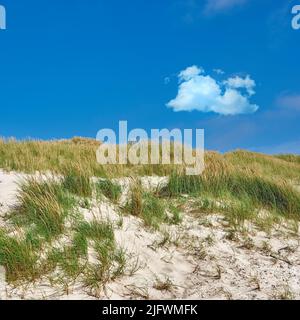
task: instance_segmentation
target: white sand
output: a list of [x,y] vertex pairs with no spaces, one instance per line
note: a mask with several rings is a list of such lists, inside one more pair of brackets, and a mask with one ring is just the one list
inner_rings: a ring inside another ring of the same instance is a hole
[[[118,245],[126,250],[127,260],[126,274],[115,281],[108,284],[100,294],[100,299],[259,299],[271,299],[283,297],[300,298],[300,260],[299,235],[291,235],[290,231],[283,225],[276,228],[269,234],[256,230],[252,225],[244,238],[241,234],[238,239],[228,240],[228,228],[222,216],[212,215],[197,219],[183,212],[184,220],[179,226],[163,226],[162,229],[168,232],[170,239],[163,245],[164,231],[154,232],[144,227],[143,223],[140,219],[129,216],[123,216],[123,227],[118,227],[116,222],[115,234]],[[95,299],[79,281],[75,283],[66,290],[50,286],[49,282],[46,278],[35,284],[14,288],[3,281],[3,270],[0,266],[0,299]],[[6,224],[1,217],[16,200],[17,188],[17,182],[24,176],[0,171],[0,225]],[[99,204],[95,202],[92,210],[81,209],[85,219],[90,221],[94,219],[100,220],[105,219],[115,222],[120,221],[120,216],[115,207],[107,202]],[[167,180],[159,178],[144,178],[143,183],[154,186]],[[159,288],[163,282],[169,283],[167,291]],[[129,184],[125,178],[122,182],[125,190]]]

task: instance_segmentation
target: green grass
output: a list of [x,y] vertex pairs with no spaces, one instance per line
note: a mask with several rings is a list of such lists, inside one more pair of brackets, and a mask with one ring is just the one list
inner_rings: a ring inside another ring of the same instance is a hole
[[124,210],[134,216],[141,216],[143,211],[143,188],[140,179],[134,179],[131,184],[129,196],[129,198],[125,206]]
[[107,223],[92,222],[92,223],[83,222],[78,226],[77,231],[78,237],[92,240],[93,244],[93,249],[95,250],[97,257],[97,264],[89,265],[87,267],[84,274],[84,280],[85,284],[92,292],[99,291],[110,280],[114,279],[124,273],[126,258],[123,250],[117,248],[114,237],[114,234],[112,225]]
[[84,222],[80,222],[74,230],[74,235],[71,244],[63,246],[62,248],[53,248],[49,251],[44,259],[39,262],[42,251],[32,247],[26,240],[18,240],[8,236],[4,230],[0,230],[0,264],[6,268],[8,282],[25,281],[33,281],[52,272],[58,267],[62,272],[61,277],[67,279],[75,279],[81,275],[85,280],[91,276],[88,271],[96,267],[88,262],[88,245],[92,245],[97,255],[97,265],[100,269],[103,275],[102,281],[99,285],[103,285],[104,278],[110,277],[115,278],[123,273],[126,262],[126,258],[122,250],[118,249],[116,245],[112,225],[106,223],[94,222],[90,223]]
[[75,231],[82,236],[92,240],[97,241],[103,242],[104,241],[109,243],[113,243],[114,239],[114,235],[112,225],[111,225],[107,223],[102,223],[95,221],[94,221],[90,223],[86,222],[82,222],[76,227]]
[[115,203],[120,199],[122,192],[121,186],[118,184],[111,181],[112,180],[104,179],[106,180],[101,180],[96,183],[96,190],[101,194],[102,194],[109,199]]
[[[287,183],[278,181],[277,182],[255,175],[244,174],[231,172],[218,176],[210,175],[209,172],[201,176],[187,176],[177,173],[173,173],[166,188],[161,193],[168,194],[171,196],[177,196],[183,194],[187,194],[197,196],[205,194],[215,199],[235,199],[244,204],[244,207],[252,208],[261,208],[276,212],[288,218],[300,219],[300,194],[289,185]],[[238,211],[245,211],[242,206]]]
[[203,195],[196,198],[196,201],[192,203],[192,208],[190,211],[194,216],[199,217],[203,216],[203,214],[211,214],[220,213],[224,214],[231,227],[238,228],[243,225],[246,220],[250,221],[254,218],[255,222],[263,223],[263,221],[258,218],[258,211],[251,201],[244,199],[242,201],[232,197],[223,198],[222,201],[218,201],[214,198],[207,196]]
[[[7,281],[11,282],[26,281],[32,281],[52,273],[56,268],[60,270],[60,277],[65,281],[75,279],[80,276],[84,278],[90,277],[87,271],[94,267],[88,261],[88,247],[92,246],[96,253],[97,262],[103,273],[114,277],[120,274],[124,268],[125,258],[116,246],[112,224],[96,221],[89,223],[84,221],[75,207],[81,203],[72,196],[70,188],[66,188],[64,182],[34,178],[29,178],[21,185],[18,196],[18,205],[6,216],[10,232],[14,230],[17,235],[21,229],[20,239],[10,236],[8,230],[0,230],[0,265],[4,266],[7,272]],[[53,248],[51,243],[66,234],[70,239],[70,243]]]
[[[18,204],[7,216],[9,230],[0,229],[0,264],[6,268],[8,281],[27,280],[32,281],[59,268],[62,272],[62,277],[74,279],[82,275],[87,286],[96,291],[103,289],[103,284],[124,272],[126,261],[125,253],[116,246],[113,229],[110,224],[99,222],[86,223],[76,207],[79,206],[90,210],[95,186],[96,194],[102,194],[114,203],[118,203],[122,192],[121,186],[111,180],[113,177],[149,175],[171,175],[168,184],[158,194],[143,190],[140,179],[133,179],[130,190],[128,201],[124,208],[127,213],[141,218],[146,226],[158,230],[163,223],[178,224],[182,221],[181,213],[185,209],[175,205],[181,198],[188,202],[192,198],[194,203],[190,213],[198,214],[223,213],[231,225],[238,226],[246,220],[251,220],[268,228],[280,217],[300,220],[300,195],[293,186],[300,183],[300,165],[299,156],[289,155],[270,156],[244,151],[238,151],[222,154],[211,152],[205,152],[206,169],[201,176],[187,176],[183,174],[185,167],[170,165],[121,165],[100,166],[96,160],[96,153],[99,143],[91,139],[76,138],[71,140],[59,141],[30,141],[0,140],[0,168],[25,172],[48,171],[62,175],[61,180],[29,179],[19,187]],[[69,237],[69,243],[58,249],[52,249],[52,242],[65,235]],[[91,264],[88,260],[88,249],[92,246],[96,254],[97,264]],[[105,177],[94,185],[90,181],[92,176]],[[264,220],[258,217],[261,211],[270,214]],[[21,229],[20,238],[9,235],[12,230],[18,234]]]
[[84,280],[85,286],[90,290],[90,294],[98,298],[100,298],[101,291],[104,291],[105,284],[109,281],[113,280],[125,273],[126,258],[124,250],[115,250],[109,253],[109,259],[101,262],[95,265],[89,265],[86,270]]
[[53,271],[58,266],[63,272],[62,276],[75,279],[83,272],[86,264],[85,260],[80,260],[83,256],[81,250],[74,245],[70,246],[66,246],[62,249],[54,248],[49,254],[45,263],[45,268],[49,273]]
[[168,221],[168,217],[166,213],[166,209],[165,205],[163,201],[152,194],[150,193],[145,192],[143,195],[143,207],[141,216],[143,219],[146,225],[152,227],[159,230],[159,226],[163,223]]
[[170,212],[173,218],[169,218],[167,214],[167,206],[166,202],[155,194],[144,190],[141,183],[139,179],[132,181],[130,192],[129,199],[124,208],[124,211],[134,216],[142,218],[146,226],[158,229],[162,223],[172,223],[176,224],[180,223],[181,219],[180,214],[174,208],[170,206]]
[[92,195],[93,189],[90,180],[90,174],[86,171],[78,166],[79,167],[73,166],[71,166],[66,168],[64,172],[63,187],[70,192],[80,197],[91,197]]
[[120,268],[117,274],[120,274],[122,269],[121,264],[123,265],[124,261],[120,261],[117,247],[116,246],[112,225],[108,223],[94,221],[90,223],[86,222],[80,222],[74,230],[74,237],[71,245],[66,246],[62,249],[54,249],[49,256],[47,262],[51,267],[52,271],[57,266],[63,270],[65,275],[71,278],[76,278],[80,275],[84,276],[85,282],[91,276],[90,271],[94,270],[95,266],[88,263],[88,246],[91,245],[96,253],[97,265],[99,268],[98,272],[102,272],[103,276],[99,281],[100,281],[99,285],[103,285],[104,277],[104,273],[106,277],[110,277],[113,272],[112,268],[116,263],[116,269]]
[[23,236],[18,239],[8,235],[8,231],[0,230],[0,264],[6,268],[8,281],[33,280],[43,275],[45,266],[38,261],[45,245],[60,236],[65,230],[65,220],[73,214],[75,209],[76,201],[63,187],[61,183],[52,179],[46,181],[41,178],[29,178],[19,186],[18,200],[18,204],[8,213],[6,218],[9,222],[10,228],[14,228],[16,234],[19,230],[23,230]]
[[5,231],[0,229],[0,265],[4,266],[6,270],[7,280],[11,282],[22,279],[32,281],[36,278],[38,274],[37,265],[37,257],[34,252],[33,248],[27,243],[21,240],[8,236]]
[[19,227],[25,226],[29,227],[28,239],[36,240],[34,233],[43,237],[46,239],[50,239],[62,233],[64,229],[64,222],[69,213],[72,211],[76,203],[73,197],[66,193],[61,183],[54,181],[44,181],[33,178],[29,178],[25,183],[20,186],[18,197],[18,204],[7,216]]
[[168,207],[169,210],[172,217],[169,220],[170,223],[175,225],[179,225],[182,221],[182,216],[179,207],[175,206],[174,204],[170,203]]

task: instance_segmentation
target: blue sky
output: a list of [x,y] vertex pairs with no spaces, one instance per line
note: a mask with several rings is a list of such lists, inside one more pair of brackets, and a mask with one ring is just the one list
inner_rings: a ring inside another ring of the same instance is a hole
[[291,152],[300,154],[300,30],[293,30],[291,26],[293,4],[300,4],[300,0],[177,0],[151,1],[133,0],[129,1],[113,0],[0,0],[0,4],[5,6],[7,15],[7,30],[0,30],[0,136],[23,138],[31,137],[44,139],[72,137],[76,135],[95,137],[98,130],[105,128],[117,128],[119,120],[127,120],[130,128],[204,128],[206,132],[206,148],[224,151],[241,148],[270,153]]

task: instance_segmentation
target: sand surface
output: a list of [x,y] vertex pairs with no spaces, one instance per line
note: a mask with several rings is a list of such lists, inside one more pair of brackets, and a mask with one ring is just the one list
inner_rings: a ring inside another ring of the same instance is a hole
[[[94,203],[91,210],[81,209],[86,220],[109,220],[115,223],[115,235],[118,245],[126,250],[127,264],[125,275],[106,285],[105,289],[95,295],[84,287],[80,281],[75,282],[66,288],[52,287],[47,279],[42,279],[34,284],[30,284],[19,287],[14,287],[5,283],[5,271],[0,265],[0,299],[141,299],[274,299],[285,298],[300,299],[300,259],[299,234],[292,234],[291,230],[284,225],[276,226],[270,233],[262,232],[250,225],[246,234],[239,234],[235,237],[230,237],[230,231],[224,217],[218,214],[200,217],[195,217],[186,212],[182,212],[183,220],[179,226],[162,226],[161,230],[156,232],[144,227],[143,221],[138,218],[130,216],[122,216],[123,222],[122,226],[116,225],[120,219],[120,215],[115,207],[106,200],[99,203]],[[6,225],[3,217],[11,205],[16,203],[18,184],[25,176],[19,174],[0,171],[0,226]],[[151,188],[166,181],[166,178],[143,178],[143,184]],[[124,189],[123,202],[126,197],[128,181],[124,179],[120,181]]]

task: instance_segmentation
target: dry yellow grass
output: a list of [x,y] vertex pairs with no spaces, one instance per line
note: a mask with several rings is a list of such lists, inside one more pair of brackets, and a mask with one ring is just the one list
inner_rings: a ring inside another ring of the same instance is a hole
[[[8,140],[0,139],[0,168],[7,170],[12,170],[30,173],[38,171],[43,172],[50,171],[54,173],[60,173],[64,174],[67,168],[80,165],[83,170],[91,175],[103,177],[110,177],[140,175],[157,175],[161,176],[168,175],[175,169],[184,169],[173,165],[109,165],[103,166],[97,163],[96,158],[96,151],[99,145],[96,140],[84,138],[76,137],[69,140],[39,141],[37,140],[19,141],[12,139]],[[286,156],[280,157],[261,154],[240,150],[234,152],[230,152],[223,155],[216,152],[206,152],[205,157],[205,164],[206,168],[204,174],[211,176],[219,176],[227,172],[231,172],[263,176],[269,179],[286,180],[294,184],[300,184],[300,164],[297,156]]]

